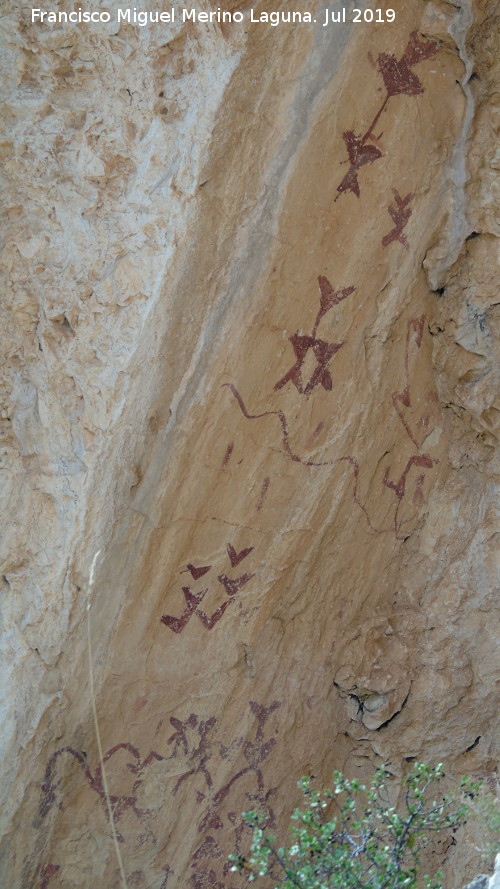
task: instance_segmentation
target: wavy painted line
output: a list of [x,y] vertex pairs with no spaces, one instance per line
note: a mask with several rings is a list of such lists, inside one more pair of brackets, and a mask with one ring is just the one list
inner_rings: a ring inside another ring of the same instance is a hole
[[344,456],[327,461],[314,461],[306,460],[294,452],[290,446],[288,421],[283,411],[279,410],[266,411],[256,415],[249,412],[240,394],[234,385],[229,382],[222,386],[229,388],[236,400],[244,417],[249,420],[255,420],[271,416],[276,416],[280,423],[284,452],[295,462],[308,467],[331,467],[343,462],[348,463],[352,468],[354,480],[353,500],[363,513],[370,529],[376,533],[394,533],[396,539],[403,540],[407,538],[408,534],[400,535],[403,525],[408,522],[398,520],[401,503],[405,493],[405,485],[407,476],[412,466],[422,466],[426,468],[432,468],[437,461],[427,455],[416,455],[410,458],[402,475],[397,484],[390,482],[388,478],[388,470],[384,479],[384,485],[393,489],[397,499],[397,503],[393,520],[389,527],[380,528],[373,524],[366,506],[359,497],[358,487],[360,467],[356,459],[350,455]]

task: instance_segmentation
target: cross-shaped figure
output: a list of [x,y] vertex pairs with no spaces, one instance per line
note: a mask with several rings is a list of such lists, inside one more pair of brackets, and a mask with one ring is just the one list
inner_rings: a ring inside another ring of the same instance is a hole
[[[301,335],[297,333],[289,337],[297,360],[284,377],[275,384],[274,389],[278,390],[284,387],[288,382],[293,382],[299,393],[307,395],[318,385],[329,391],[332,389],[332,378],[327,366],[332,357],[339,351],[344,343],[330,343],[309,335]],[[318,364],[305,386],[302,377],[302,367],[309,349],[312,349]]]

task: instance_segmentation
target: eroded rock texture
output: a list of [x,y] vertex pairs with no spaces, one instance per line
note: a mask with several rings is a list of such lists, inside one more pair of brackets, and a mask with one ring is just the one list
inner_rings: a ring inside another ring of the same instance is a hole
[[500,885],[500,856],[496,856],[495,867],[494,872],[490,878],[486,875],[480,875],[474,878],[464,889],[497,889]]
[[[405,0],[394,24],[322,26],[323,12],[311,26],[226,25],[30,25],[26,11],[13,6],[2,19],[8,87],[4,111],[8,134],[1,148],[8,180],[6,262],[11,297],[1,307],[4,349],[2,407],[4,660],[7,695],[2,716],[3,873],[9,889],[82,889],[123,887],[105,801],[106,775],[126,885],[139,889],[238,889],[245,884],[226,867],[227,853],[246,844],[239,813],[255,806],[280,823],[297,799],[294,782],[307,772],[326,784],[334,767],[362,777],[385,761],[398,781],[412,759],[446,760],[450,775],[471,772],[494,781],[498,762],[498,436],[499,432],[498,155],[499,12],[494,0]],[[471,843],[445,841],[432,850],[455,886],[478,873]],[[98,751],[92,706],[89,637],[103,755]],[[98,550],[94,586],[88,591],[89,566]],[[286,4],[263,1],[256,10],[283,9]]]

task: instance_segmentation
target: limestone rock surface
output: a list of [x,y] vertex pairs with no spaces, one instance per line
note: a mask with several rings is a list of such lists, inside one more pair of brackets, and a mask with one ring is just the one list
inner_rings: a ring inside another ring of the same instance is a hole
[[464,889],[497,889],[500,885],[500,855],[496,857],[494,873],[489,877],[483,874],[476,877],[469,883],[467,885]]
[[[280,826],[299,798],[295,782],[307,773],[326,785],[334,767],[364,778],[383,762],[391,769],[396,800],[400,778],[413,760],[445,761],[450,779],[468,771],[495,786],[499,757],[499,545],[500,317],[498,252],[500,12],[494,0],[405,0],[392,23],[354,23],[354,4],[346,2],[347,22],[324,27],[324,5],[307,3],[317,22],[275,26],[249,22],[250,13],[285,11],[290,2],[222,3],[244,15],[241,23],[176,22],[145,27],[121,22],[55,25],[30,22],[28,9],[11,3],[1,22],[5,80],[2,155],[5,179],[3,259],[7,295],[0,306],[3,353],[0,416],[3,536],[2,555],[1,868],[8,889],[243,889],[244,880],[228,870],[227,854],[249,847],[240,812],[257,807]],[[461,836],[437,842],[430,855],[446,872],[447,886],[461,885],[479,870],[474,844]]]

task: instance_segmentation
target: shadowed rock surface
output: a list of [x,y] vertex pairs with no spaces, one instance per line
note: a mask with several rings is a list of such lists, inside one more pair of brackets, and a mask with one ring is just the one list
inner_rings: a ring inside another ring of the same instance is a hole
[[498,889],[500,886],[500,856],[497,856],[496,859],[494,872],[490,877],[483,874],[476,877],[463,888],[466,889]]

